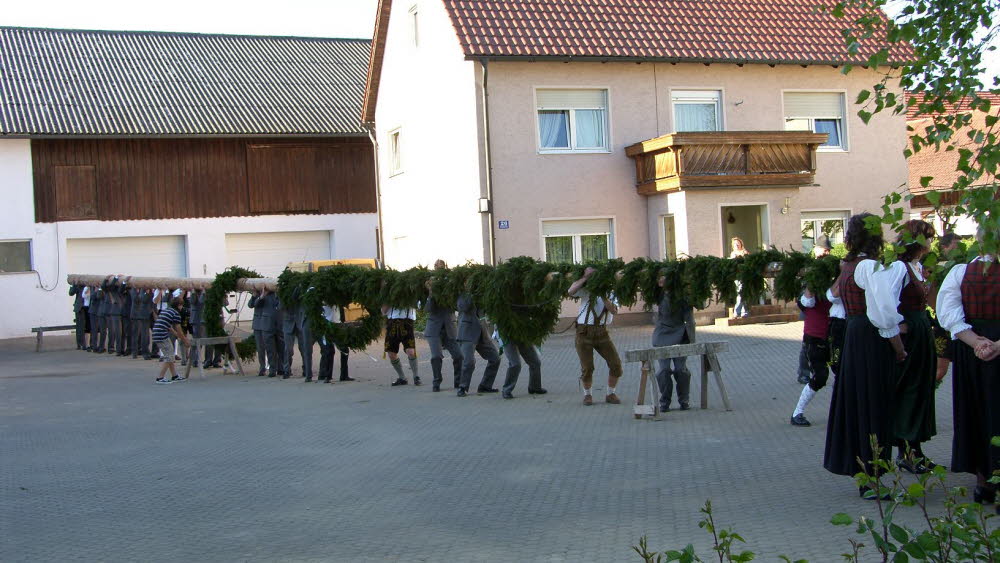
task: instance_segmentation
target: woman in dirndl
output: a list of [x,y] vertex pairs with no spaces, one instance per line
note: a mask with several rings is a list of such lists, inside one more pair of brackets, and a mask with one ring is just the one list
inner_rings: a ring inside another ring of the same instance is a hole
[[[847,255],[841,265],[837,294],[843,302],[848,320],[839,373],[835,380],[831,402],[823,466],[834,474],[852,476],[862,471],[875,475],[879,470],[872,465],[875,458],[870,438],[875,438],[880,449],[880,457],[888,461],[893,442],[891,405],[897,365],[906,357],[898,328],[903,317],[897,312],[898,298],[902,283],[901,267],[883,268],[877,259],[882,252],[883,240],[877,218],[866,212],[850,218],[846,235]],[[863,498],[875,498],[866,486],[859,491]]]
[[898,467],[915,474],[926,473],[937,465],[923,453],[921,445],[936,434],[935,399],[937,360],[935,339],[927,307],[929,286],[922,262],[930,250],[930,244],[935,235],[934,226],[920,219],[906,222],[896,244],[905,248],[895,264],[900,264],[904,278],[900,294],[898,311],[904,318],[901,330],[906,359],[899,365],[893,399],[893,428],[898,454],[896,461]]
[[[940,324],[957,341],[953,351],[953,410],[954,428],[952,462],[952,471],[975,474],[977,478],[974,500],[981,503],[993,503],[996,497],[996,487],[987,481],[1000,467],[1000,448],[991,445],[991,438],[1000,435],[1000,325],[1000,266],[995,255],[981,255],[967,265],[958,264],[949,272],[941,286],[937,300],[937,314]],[[981,228],[976,237],[982,242],[985,232]]]

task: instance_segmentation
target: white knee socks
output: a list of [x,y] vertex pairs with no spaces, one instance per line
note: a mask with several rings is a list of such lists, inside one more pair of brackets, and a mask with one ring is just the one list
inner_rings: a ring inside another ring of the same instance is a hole
[[816,393],[807,383],[803,389],[794,412],[793,417],[804,413],[805,409],[816,394]]

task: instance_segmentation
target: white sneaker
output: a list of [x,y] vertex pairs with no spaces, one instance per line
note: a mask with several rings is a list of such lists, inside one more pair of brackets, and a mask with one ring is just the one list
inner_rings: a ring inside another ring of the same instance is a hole
[[172,381],[165,378],[157,378],[154,383],[161,384],[170,384],[171,382]]
[[184,381],[188,378],[181,376],[177,375],[179,376],[173,376],[170,381],[173,382],[179,382]]

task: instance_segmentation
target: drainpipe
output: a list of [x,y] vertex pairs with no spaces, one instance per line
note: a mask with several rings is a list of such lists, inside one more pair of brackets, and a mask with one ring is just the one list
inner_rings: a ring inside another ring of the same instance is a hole
[[380,176],[378,144],[375,134],[375,127],[373,123],[366,123],[364,126],[366,130],[373,149],[373,156],[375,176],[376,200],[377,224],[377,258],[378,266],[383,267],[385,262],[384,249],[384,233],[382,217],[381,200],[381,192],[380,188],[381,184]]
[[478,60],[482,66],[483,76],[483,94],[482,98],[484,119],[484,145],[486,172],[486,198],[488,202],[488,208],[487,215],[489,223],[489,264],[496,266],[496,255],[494,213],[492,186],[493,181],[490,142],[490,129],[488,83],[488,65],[486,57]]

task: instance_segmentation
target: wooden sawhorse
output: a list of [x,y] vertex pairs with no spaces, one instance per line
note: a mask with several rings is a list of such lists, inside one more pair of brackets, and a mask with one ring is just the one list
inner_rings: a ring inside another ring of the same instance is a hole
[[[191,338],[195,351],[194,358],[203,358],[202,350],[204,346],[211,345],[228,344],[228,348],[235,362],[239,375],[245,375],[239,355],[237,351],[235,341],[232,336],[226,336],[222,337]],[[186,367],[184,377],[187,378],[190,374],[193,361],[189,361]],[[203,362],[198,362],[199,377],[203,379],[205,377],[203,369]]]
[[[728,342],[702,342],[704,343],[683,344],[626,351],[626,362],[641,362],[642,364],[637,403],[634,409],[634,417],[639,420],[644,414],[659,418],[659,390],[654,376],[655,372],[654,361],[656,360],[695,356],[699,356],[701,360],[701,409],[708,409],[708,371],[713,372],[725,409],[730,412],[732,408],[722,377],[718,354],[728,350]],[[646,392],[649,386],[653,404],[646,405]]]

